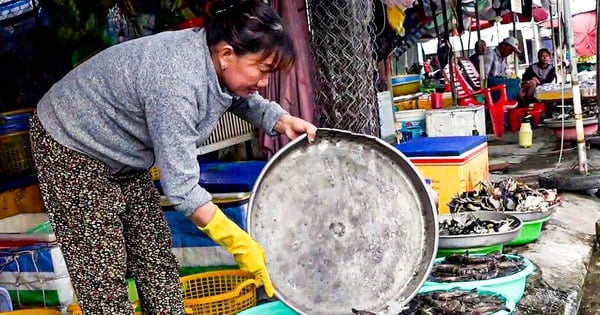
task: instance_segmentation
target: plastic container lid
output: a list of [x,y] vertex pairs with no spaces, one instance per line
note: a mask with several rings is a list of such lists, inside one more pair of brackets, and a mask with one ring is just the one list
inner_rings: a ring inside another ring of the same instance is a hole
[[395,147],[408,157],[437,156],[458,156],[488,141],[486,136],[452,136],[450,137],[424,137],[412,139],[400,144],[396,144]]
[[430,271],[437,247],[438,235],[437,214],[427,192],[423,179],[412,163],[390,145],[378,138],[330,129],[319,129],[314,144],[308,144],[304,135],[291,142],[273,157],[262,172],[255,186],[249,203],[248,222],[249,234],[265,248],[267,265],[279,299],[297,313],[326,315],[351,314],[351,308],[365,310],[381,315],[398,314],[406,302],[416,294]]
[[394,116],[397,122],[404,121],[425,120],[425,117],[426,111],[422,109],[415,109],[413,110],[405,110],[394,112]]

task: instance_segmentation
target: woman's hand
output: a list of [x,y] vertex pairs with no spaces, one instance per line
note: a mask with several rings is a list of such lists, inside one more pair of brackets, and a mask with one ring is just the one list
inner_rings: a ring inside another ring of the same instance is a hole
[[311,123],[300,118],[288,114],[284,114],[286,115],[281,116],[274,129],[278,132],[286,135],[289,139],[294,139],[301,135],[306,132],[309,143],[313,143],[316,136],[316,132],[317,128]]

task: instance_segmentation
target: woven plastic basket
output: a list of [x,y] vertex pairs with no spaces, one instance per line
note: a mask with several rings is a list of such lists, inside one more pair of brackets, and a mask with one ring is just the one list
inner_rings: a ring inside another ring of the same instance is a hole
[[194,315],[231,315],[252,307],[256,305],[257,301],[257,286],[259,281],[253,274],[239,270],[221,270],[191,275],[180,278],[185,306],[191,308]]
[[29,131],[19,131],[0,136],[0,177],[6,177],[36,172],[35,169],[31,148]]
[[5,315],[59,315],[63,314],[59,311],[55,309],[40,308],[36,308],[34,309],[25,309],[6,312],[1,312],[0,314]]
[[[207,272],[181,277],[180,280],[183,296],[186,314],[195,315],[233,315],[257,305],[257,287],[260,281],[251,273],[235,269],[233,270],[222,270]],[[82,315],[82,312],[78,304],[72,304],[66,310],[72,315]],[[139,302],[137,301],[132,303],[136,309],[135,315],[143,315],[139,310]]]

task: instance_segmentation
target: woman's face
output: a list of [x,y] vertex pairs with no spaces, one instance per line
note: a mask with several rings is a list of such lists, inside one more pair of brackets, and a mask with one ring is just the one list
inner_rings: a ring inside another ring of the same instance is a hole
[[545,65],[549,64],[550,60],[550,54],[544,52],[540,55],[539,62],[540,64]]
[[275,56],[269,56],[265,60],[261,54],[246,54],[240,57],[233,52],[229,59],[226,66],[222,71],[220,77],[221,83],[225,85],[230,92],[235,95],[241,97],[245,97],[268,85],[269,75],[274,72],[275,66],[274,64]]

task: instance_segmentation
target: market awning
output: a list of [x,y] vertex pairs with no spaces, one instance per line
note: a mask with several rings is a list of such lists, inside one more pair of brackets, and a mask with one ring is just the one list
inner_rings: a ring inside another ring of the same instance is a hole
[[[569,22],[573,24],[574,41],[576,53],[579,57],[595,55],[597,50],[596,43],[596,31],[597,27],[596,18],[596,12],[591,11],[588,12],[577,14],[572,17]],[[557,29],[560,25],[558,19],[552,19],[552,24],[549,19],[539,24],[542,27],[550,28],[553,26]]]
[[[516,15],[517,19],[517,22],[527,22],[532,20],[532,19],[536,22],[540,22],[548,19],[549,15],[547,10],[539,6],[533,5],[532,10],[532,17],[530,18],[525,16],[521,14],[516,14],[509,12],[502,14],[500,22],[501,24],[505,24],[512,23]],[[490,21],[481,19],[479,21],[479,29],[484,29],[492,26],[494,21]],[[477,24],[477,20],[471,17],[471,23],[469,29],[471,31],[475,31],[478,29]]]

